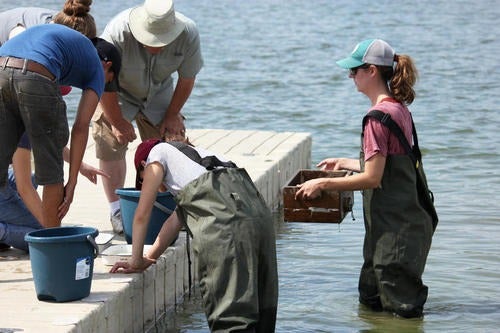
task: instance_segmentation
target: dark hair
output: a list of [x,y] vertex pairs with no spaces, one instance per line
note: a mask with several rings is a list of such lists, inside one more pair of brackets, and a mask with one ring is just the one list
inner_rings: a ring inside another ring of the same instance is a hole
[[409,105],[414,101],[416,95],[413,87],[416,82],[418,77],[418,73],[412,59],[406,55],[398,55],[395,57],[396,61],[396,65],[394,70],[392,66],[377,66],[383,80],[388,83],[389,88],[394,98],[400,102]]
[[93,17],[89,14],[90,8],[92,4],[92,0],[66,0],[63,8],[60,12],[55,15],[53,20],[55,24],[56,23],[64,25],[69,27],[81,33],[91,39],[96,37],[97,31],[95,21]]

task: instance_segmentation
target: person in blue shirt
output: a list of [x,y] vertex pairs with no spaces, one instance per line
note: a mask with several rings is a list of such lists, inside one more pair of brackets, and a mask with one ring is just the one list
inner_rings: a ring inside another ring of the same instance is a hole
[[[73,199],[78,173],[87,143],[90,121],[107,82],[111,82],[118,75],[121,64],[121,58],[115,47],[106,41],[96,38],[92,41],[80,33],[63,25],[55,24],[45,24],[32,27],[9,40],[0,47],[0,88],[3,93],[0,102],[0,182],[0,191],[6,190],[7,180],[7,171],[22,134],[26,131],[32,146],[35,165],[35,178],[38,185],[43,185],[42,200],[42,225],[49,227],[60,226],[61,220],[68,211]],[[79,88],[82,92],[71,134],[69,175],[65,186],[63,167],[63,147],[67,144],[69,137],[69,129],[66,112],[66,105],[61,95],[59,85],[67,85]]]
[[[19,249],[27,250],[27,245],[23,238],[26,233],[44,227],[40,224],[42,213],[41,199],[36,189],[36,182],[32,179],[31,158],[31,145],[27,135],[23,134],[13,158],[12,166],[9,170],[8,176],[9,184],[8,191],[0,193],[0,240],[0,249],[7,249],[12,246]],[[0,45],[34,25],[56,23],[65,25],[81,33],[91,39],[96,37],[96,27],[94,19],[90,13],[91,0],[66,0],[63,7],[59,12],[50,9],[35,7],[16,7],[0,13]],[[97,175],[109,178],[109,175],[100,170],[82,162],[79,172],[92,182],[97,183]],[[63,150],[64,161],[69,162],[70,150],[66,145]],[[70,86],[60,86],[62,96],[66,95],[72,90]]]

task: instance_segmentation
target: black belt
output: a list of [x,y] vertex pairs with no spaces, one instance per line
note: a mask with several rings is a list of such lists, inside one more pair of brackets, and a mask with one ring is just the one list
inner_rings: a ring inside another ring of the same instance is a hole
[[46,77],[51,80],[55,80],[55,77],[47,68],[40,64],[31,60],[17,58],[11,57],[0,57],[0,66],[2,69],[6,67],[18,69],[21,69],[39,74]]

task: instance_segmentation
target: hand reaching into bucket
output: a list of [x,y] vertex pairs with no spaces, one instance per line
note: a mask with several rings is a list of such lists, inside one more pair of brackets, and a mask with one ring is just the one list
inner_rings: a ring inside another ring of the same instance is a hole
[[138,263],[132,263],[131,260],[130,260],[126,262],[118,262],[114,264],[110,271],[110,273],[125,273],[127,274],[132,273],[136,273],[141,272],[145,270],[151,265],[157,262],[156,261],[156,260],[145,257],[142,257],[142,261],[141,259]]

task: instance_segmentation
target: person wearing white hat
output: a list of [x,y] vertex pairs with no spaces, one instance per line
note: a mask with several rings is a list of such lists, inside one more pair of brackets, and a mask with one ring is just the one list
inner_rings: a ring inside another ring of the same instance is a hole
[[417,71],[409,55],[397,54],[388,43],[380,39],[368,39],[359,43],[348,57],[336,62],[340,67],[347,69],[358,90],[369,98],[371,105],[363,120],[361,156],[359,160],[347,158],[331,158],[321,161],[317,166],[327,170],[349,169],[358,173],[349,177],[337,178],[320,178],[311,180],[299,185],[300,189],[296,194],[297,199],[308,199],[316,197],[324,190],[362,190],[365,227],[365,237],[363,251],[364,263],[361,270],[358,289],[360,303],[376,311],[388,311],[405,318],[422,316],[429,288],[422,283],[422,276],[431,244],[432,236],[437,223],[437,216],[427,203],[432,195],[428,192],[415,129],[408,105],[412,103],[415,97],[413,86],[417,78]]
[[[104,190],[110,205],[110,219],[114,231],[120,234],[123,230],[118,196],[115,192],[117,188],[123,187],[126,174],[125,154],[129,143],[137,138],[131,121],[136,123],[142,140],[163,137],[166,133],[184,135],[185,129],[181,110],[191,94],[195,82],[196,76],[203,66],[199,35],[195,22],[175,10],[172,0],[146,0],[141,6],[127,9],[117,15],[107,24],[101,37],[116,46],[121,53],[123,66],[119,77],[120,89],[108,84],[93,119],[93,137],[96,143],[96,157],[100,160],[100,169],[111,175],[111,179],[103,179]],[[178,76],[175,86],[173,76],[175,72]]]

